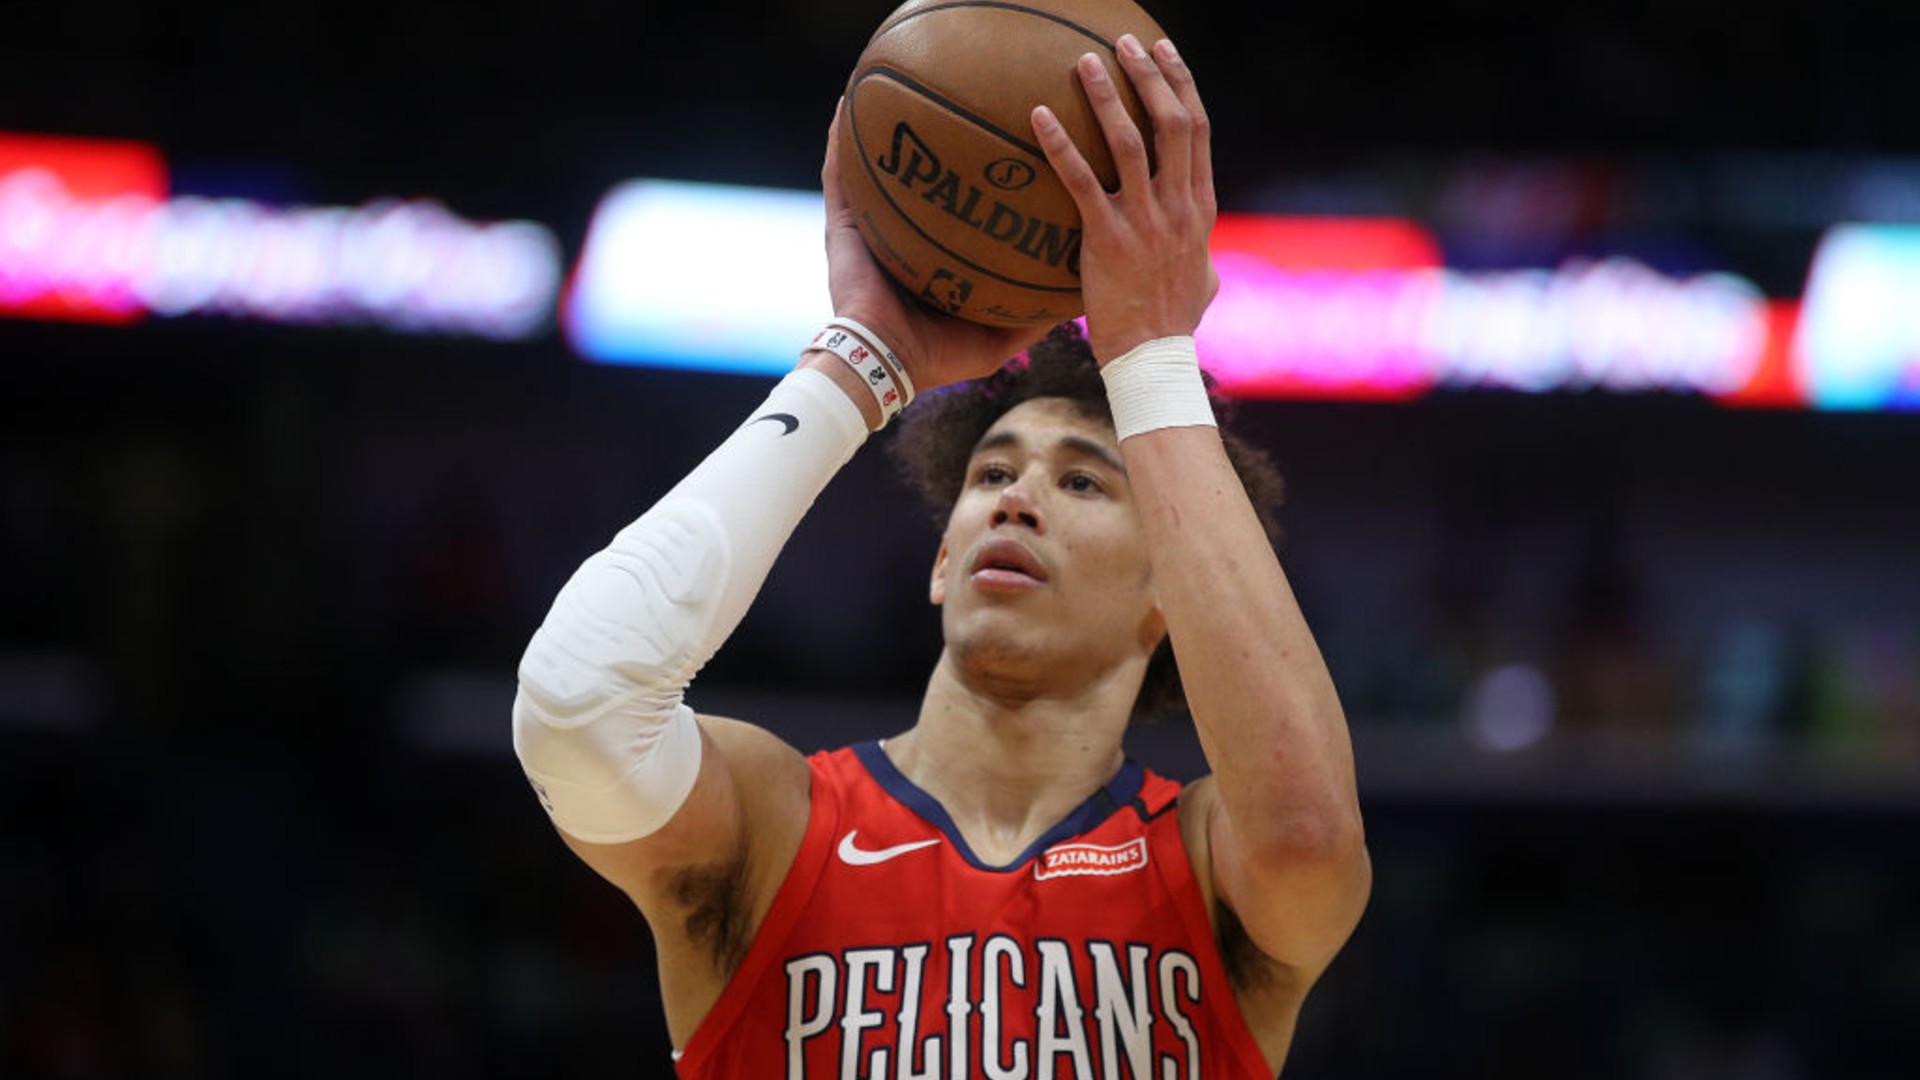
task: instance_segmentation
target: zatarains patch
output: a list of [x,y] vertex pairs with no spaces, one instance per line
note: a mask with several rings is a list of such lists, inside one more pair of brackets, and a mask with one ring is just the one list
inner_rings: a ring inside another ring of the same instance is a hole
[[1146,838],[1140,837],[1120,846],[1104,846],[1085,843],[1062,844],[1046,850],[1034,864],[1035,877],[1039,880],[1067,876],[1112,876],[1145,868],[1148,860]]

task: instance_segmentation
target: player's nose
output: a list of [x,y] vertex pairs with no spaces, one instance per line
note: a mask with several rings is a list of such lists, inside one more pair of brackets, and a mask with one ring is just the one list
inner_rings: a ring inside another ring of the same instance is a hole
[[1044,519],[1037,502],[1032,496],[1023,478],[1002,488],[995,506],[991,523],[995,528],[1007,525],[1023,526],[1039,534],[1045,533]]

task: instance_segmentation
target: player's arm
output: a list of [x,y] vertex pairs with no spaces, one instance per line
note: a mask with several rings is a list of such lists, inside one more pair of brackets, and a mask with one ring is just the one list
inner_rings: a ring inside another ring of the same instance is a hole
[[[695,716],[682,699],[691,680],[738,624],[786,541],[814,499],[884,417],[868,381],[846,360],[824,349],[809,349],[794,372],[692,473],[579,569],[564,587],[524,655],[514,713],[515,748],[543,804],[573,849],[638,903],[657,927],[689,904],[686,869],[729,870],[747,891],[784,873],[806,819],[807,772],[797,753],[759,729]],[[988,373],[1037,335],[958,323],[903,301],[868,253],[841,192],[832,129],[822,177],[826,195],[829,282],[835,313],[861,323],[890,347],[921,390]]]
[[1371,885],[1348,734],[1332,681],[1276,557],[1226,455],[1199,385],[1190,339],[1215,289],[1206,243],[1215,217],[1207,121],[1190,73],[1175,55],[1132,53],[1123,42],[1120,59],[1153,120],[1157,170],[1150,172],[1144,143],[1102,67],[1083,60],[1080,75],[1121,170],[1118,193],[1105,192],[1070,141],[1044,111],[1035,113],[1035,132],[1075,198],[1084,219],[1083,279],[1092,347],[1108,379],[1124,458],[1151,552],[1156,590],[1212,777],[1202,796],[1214,888],[1265,955],[1312,978],[1330,960],[1356,924]]
[[[752,414],[680,483],[582,565],[562,588],[523,656],[513,714],[514,745],[539,799],[572,848],[659,923],[687,903],[684,870],[709,866],[745,879],[744,854],[758,821],[805,821],[808,773],[796,753],[766,734],[694,715],[683,699],[691,680],[736,627],[797,523],[829,480],[864,442],[871,422],[837,376],[838,357],[809,353]],[[752,845],[755,854],[778,852],[781,844]]]
[[654,932],[669,1032],[683,1045],[716,1001],[749,944],[803,838],[809,810],[809,770],[797,752],[761,728],[695,715],[683,699],[690,681],[737,625],[799,519],[869,432],[869,420],[821,357],[810,354],[726,440],[663,498],[584,563],[564,585],[523,656],[512,720],[514,746],[529,780],[570,849],[635,902]]

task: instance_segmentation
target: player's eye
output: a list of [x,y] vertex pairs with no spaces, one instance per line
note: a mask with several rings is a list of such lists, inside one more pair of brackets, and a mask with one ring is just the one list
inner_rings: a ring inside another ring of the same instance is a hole
[[989,462],[976,467],[975,474],[975,483],[992,486],[997,486],[1012,482],[1015,478],[1013,471],[1005,465]]
[[1061,483],[1063,488],[1071,492],[1079,493],[1096,494],[1104,490],[1098,480],[1089,474],[1076,472],[1065,475]]

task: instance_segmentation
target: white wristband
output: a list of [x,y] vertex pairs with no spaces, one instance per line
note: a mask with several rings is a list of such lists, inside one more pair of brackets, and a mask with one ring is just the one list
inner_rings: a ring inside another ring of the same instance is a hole
[[858,372],[871,392],[882,413],[881,427],[885,427],[906,405],[906,396],[878,352],[855,332],[830,323],[815,336],[808,348],[828,350],[841,358]]
[[1162,428],[1217,425],[1199,367],[1192,336],[1176,336],[1146,341],[1101,368],[1117,436],[1120,440]]
[[843,316],[836,316],[828,321],[828,327],[838,327],[853,332],[877,352],[890,368],[904,394],[903,406],[911,403],[918,394],[904,364],[894,351],[874,332],[859,322]]

